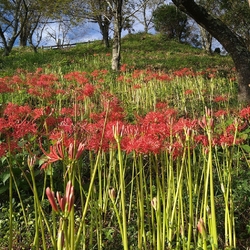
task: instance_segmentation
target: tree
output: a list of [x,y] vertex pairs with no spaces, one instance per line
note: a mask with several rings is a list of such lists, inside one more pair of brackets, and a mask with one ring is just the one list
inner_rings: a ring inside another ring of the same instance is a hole
[[86,3],[85,12],[84,10],[87,19],[91,20],[91,22],[97,23],[100,29],[101,35],[102,33],[103,41],[104,43],[107,48],[110,47],[109,40],[109,35],[110,25],[113,17],[113,13],[112,10],[107,2],[102,0],[88,0],[84,2]]
[[[0,5],[0,38],[4,47],[4,55],[7,56],[11,51],[18,37],[20,46],[26,46],[28,42],[31,44],[35,51],[42,37],[42,32],[45,26],[47,21],[53,19],[60,19],[61,17],[65,17],[70,20],[71,24],[73,24],[75,20],[79,20],[77,11],[81,5],[80,0],[60,0],[56,1],[44,0],[11,0],[13,1],[5,0],[1,0]],[[33,40],[33,36],[38,28],[40,29],[40,33],[37,37],[37,45],[34,45]]]
[[153,14],[156,9],[166,1],[164,0],[135,0],[135,5],[136,5],[138,10],[137,14],[133,16],[139,23],[143,25],[145,34],[146,32],[147,34],[152,27],[153,29]]
[[220,6],[222,15],[221,13],[219,16],[224,23],[226,23],[229,28],[240,37],[244,40],[245,44],[250,48],[250,10],[249,5],[247,1],[235,1],[231,0],[225,1],[226,0],[221,0]]
[[188,29],[188,20],[187,15],[182,12],[179,10],[173,5],[161,5],[154,11],[153,16],[153,21],[156,31],[157,31],[165,35],[169,39],[177,38],[179,42],[180,41],[184,38],[186,37]]
[[215,17],[211,14],[202,6],[198,4],[193,0],[172,0],[175,5],[182,11],[187,14],[191,17],[200,25],[204,28],[214,37],[219,41],[231,56],[234,62],[236,70],[239,89],[239,93],[238,96],[240,101],[246,102],[250,103],[250,85],[249,87],[250,79],[250,53],[243,39],[239,36],[227,25],[220,19]]
[[24,27],[27,20],[27,18],[28,8],[25,0],[10,1],[6,0],[2,0],[0,4],[0,37],[2,41],[3,47],[4,45],[4,51],[3,55],[7,57],[10,53],[16,41],[16,40],[22,31]]

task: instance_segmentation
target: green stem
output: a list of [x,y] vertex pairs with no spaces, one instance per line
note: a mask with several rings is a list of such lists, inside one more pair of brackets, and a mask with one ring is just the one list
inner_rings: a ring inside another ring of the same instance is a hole
[[13,213],[13,183],[12,174],[13,176],[12,169],[12,164],[9,164],[10,170],[9,188],[9,249],[12,249],[13,235],[13,221],[12,217]]
[[190,249],[192,236],[193,228],[193,192],[192,188],[193,184],[192,179],[191,159],[190,154],[190,145],[189,138],[187,139],[188,151],[188,185],[189,203],[189,219],[188,236],[188,240],[187,245],[188,249]]
[[95,178],[98,167],[100,155],[100,149],[98,152],[96,161],[92,174],[89,187],[88,192],[86,199],[84,208],[82,213],[82,217],[78,231],[76,236],[75,245],[76,249],[78,247],[80,238],[84,223],[85,223],[85,218],[87,213],[87,209],[90,201],[91,196]]
[[119,171],[120,186],[121,194],[121,200],[122,214],[123,234],[123,242],[124,250],[128,250],[129,249],[128,245],[127,232],[127,226],[126,207],[126,197],[125,193],[126,193],[125,187],[124,174],[124,169],[122,155],[120,144],[119,140],[117,144],[118,148],[118,153]]
[[214,191],[213,174],[212,153],[212,138],[210,129],[208,129],[209,150],[208,157],[208,163],[209,177],[210,177],[209,181],[210,187],[210,192],[211,216],[211,226],[212,244],[212,249],[214,250],[218,248],[218,244],[217,229],[216,222],[215,203]]

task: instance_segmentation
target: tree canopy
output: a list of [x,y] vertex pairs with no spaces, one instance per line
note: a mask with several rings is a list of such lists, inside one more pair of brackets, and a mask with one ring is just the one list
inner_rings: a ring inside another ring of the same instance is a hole
[[153,13],[153,21],[156,32],[157,31],[165,35],[166,35],[167,38],[171,39],[175,38],[179,40],[180,41],[187,35],[188,27],[188,20],[187,15],[182,12],[179,10],[173,5],[164,5],[166,4],[159,6]]
[[182,11],[189,15],[191,17],[200,25],[204,28],[214,37],[220,42],[231,56],[234,62],[236,70],[239,87],[239,99],[244,102],[250,102],[250,87],[249,83],[250,75],[250,53],[246,44],[242,36],[238,35],[230,25],[227,25],[226,22],[212,14],[204,7],[200,4],[198,4],[193,0],[172,0],[175,5]]

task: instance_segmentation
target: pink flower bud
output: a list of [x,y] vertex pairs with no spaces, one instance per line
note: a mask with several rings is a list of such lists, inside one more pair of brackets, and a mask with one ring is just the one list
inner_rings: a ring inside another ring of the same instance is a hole
[[197,225],[198,230],[200,234],[204,237],[206,237],[206,230],[204,222],[202,218],[200,218]]
[[66,198],[65,197],[61,197],[61,196],[59,192],[57,192],[56,195],[59,205],[62,211],[66,210],[65,209],[66,202]]
[[74,186],[73,188],[72,184],[70,180],[67,184],[66,188],[66,192],[65,196],[66,202],[68,205],[68,211],[70,212],[74,203]]
[[57,212],[58,212],[58,208],[54,197],[54,191],[53,193],[49,187],[47,187],[46,190],[46,194],[51,205],[53,210]]
[[68,208],[67,206],[68,212],[70,212],[73,206],[74,202],[74,195],[75,194],[71,193],[68,200]]
[[69,147],[68,148],[68,153],[69,159],[73,159],[74,157],[74,147],[73,143],[70,143]]

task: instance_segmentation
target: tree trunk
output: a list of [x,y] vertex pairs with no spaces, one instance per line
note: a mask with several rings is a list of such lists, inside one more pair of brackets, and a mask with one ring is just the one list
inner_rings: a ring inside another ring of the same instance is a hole
[[28,43],[28,39],[30,31],[31,28],[26,24],[28,23],[25,23],[20,33],[19,38],[19,45],[22,47],[26,47]]
[[104,43],[106,48],[109,48],[110,47],[109,40],[109,31],[110,21],[106,19],[104,20],[101,19],[103,18],[99,18],[98,21],[99,28],[100,28],[103,40]]
[[212,37],[210,33],[205,30],[207,29],[204,29],[204,28],[200,26],[200,31],[202,46],[202,50],[203,48],[206,52],[211,53],[212,51],[211,46],[212,48]]
[[239,92],[238,96],[240,101],[250,103],[250,53],[247,48],[243,41],[226,25],[221,20],[214,17],[207,12],[205,8],[195,3],[194,0],[172,0],[175,5],[181,10],[193,18],[198,24],[204,28],[214,37],[219,41],[231,56],[234,62],[236,70],[239,88]]
[[2,55],[5,56],[9,56],[10,53],[18,36],[18,34],[17,34],[13,36],[7,41],[5,36],[0,26],[0,35],[2,42],[4,46],[4,50]]
[[119,32],[119,28],[117,23],[118,22],[114,21],[114,32],[113,39],[112,56],[112,69],[116,71],[118,71],[120,68],[120,63],[121,55],[120,57],[121,43],[121,32]]
[[123,0],[116,0],[114,6],[114,33],[113,38],[112,57],[112,69],[115,71],[119,71],[120,69],[121,50],[121,39],[122,21],[122,10]]

